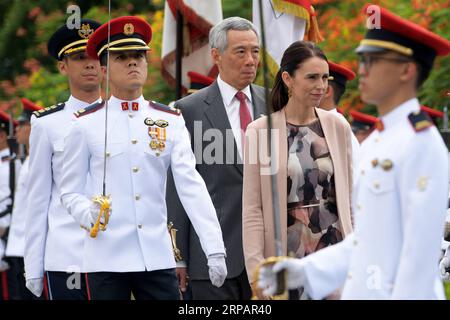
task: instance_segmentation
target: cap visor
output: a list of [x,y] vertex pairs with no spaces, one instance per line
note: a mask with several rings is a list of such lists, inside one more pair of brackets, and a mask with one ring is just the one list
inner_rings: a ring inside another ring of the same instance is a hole
[[383,52],[387,50],[384,48],[372,46],[366,45],[359,45],[355,50],[356,53],[358,54],[366,52]]
[[147,51],[151,49],[147,46],[124,46],[122,47],[112,47],[108,49],[109,51],[113,52],[130,51]]

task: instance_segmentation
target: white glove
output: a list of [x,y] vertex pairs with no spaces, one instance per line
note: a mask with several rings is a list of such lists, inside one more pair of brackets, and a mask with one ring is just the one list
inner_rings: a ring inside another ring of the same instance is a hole
[[442,279],[448,282],[450,282],[450,271],[449,273],[450,265],[450,254],[449,250],[450,246],[449,246],[446,251],[446,252],[441,260],[439,264],[439,267]]
[[6,232],[7,228],[0,226],[0,238],[3,237]]
[[[95,224],[99,214],[100,214],[100,204],[95,202],[92,202],[90,208],[90,222],[93,226]],[[109,200],[110,206],[109,214],[111,217],[112,211],[112,200]],[[105,221],[104,216],[103,214],[102,217],[100,219],[100,223],[103,224],[104,224]]]
[[0,272],[1,272],[5,271],[9,269],[9,264],[5,261],[1,259],[0,260]]
[[[97,203],[92,202],[90,208],[90,221],[91,225],[93,225],[95,224],[97,219],[100,212],[100,205]],[[102,216],[100,220],[101,223],[104,223],[104,217]]]
[[276,263],[273,266],[269,265],[262,266],[260,270],[258,282],[258,286],[263,289],[263,294],[267,296],[273,296],[277,291],[277,273],[282,270],[286,270],[286,281],[288,289],[293,289],[303,287],[306,281],[303,262],[301,259],[290,258]]
[[227,269],[225,261],[225,255],[223,254],[213,254],[208,256],[208,262],[207,264],[209,268],[209,276],[212,284],[217,287],[221,287],[223,284],[226,278],[227,274]]
[[43,287],[43,278],[34,278],[26,280],[26,286],[36,297],[40,297],[42,295]]

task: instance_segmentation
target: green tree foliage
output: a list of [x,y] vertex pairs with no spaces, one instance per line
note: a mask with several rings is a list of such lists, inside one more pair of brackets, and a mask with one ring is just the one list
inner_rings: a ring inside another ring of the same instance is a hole
[[[0,109],[12,107],[20,110],[19,98],[24,96],[42,105],[50,105],[65,99],[68,95],[66,79],[58,73],[55,61],[47,55],[46,43],[51,35],[68,17],[66,10],[69,4],[78,4],[84,18],[91,18],[103,23],[108,20],[108,0],[79,0],[75,1],[55,0],[0,0]],[[354,50],[364,33],[364,18],[361,14],[361,8],[367,2],[362,0],[312,0],[318,15],[320,28],[325,40],[320,45],[331,60],[345,65],[357,71],[357,62]],[[153,32],[148,80],[144,88],[144,96],[167,103],[174,99],[174,90],[162,79],[160,67],[161,56],[164,0],[112,0],[112,17],[124,15],[140,15],[152,24]],[[425,1],[415,0],[401,0],[395,1],[375,0],[371,2],[380,4],[402,16],[426,27],[446,38],[450,39],[450,30],[447,19],[450,15],[450,0]],[[440,109],[449,102],[443,93],[449,89],[450,77],[450,57],[437,59],[432,73],[420,91],[419,96],[423,104]],[[252,20],[252,0],[222,0],[223,17],[238,16]],[[374,106],[364,106],[360,100],[356,80],[350,83],[342,102],[344,109],[357,108],[375,114]]]
[[[351,0],[314,0],[322,34],[325,39],[320,45],[330,60],[346,65],[357,72],[358,64],[354,51],[365,32],[364,16],[361,14],[361,10],[368,1],[360,0],[355,1]],[[448,20],[450,12],[450,0],[425,1],[415,0],[407,1],[401,0],[397,1],[379,0],[369,1],[384,7],[399,15],[433,31],[446,39],[450,39],[450,30]],[[450,89],[450,56],[436,58],[432,73],[419,92],[419,98],[422,104],[442,110],[444,106],[449,104],[449,98],[443,94]],[[358,108],[368,113],[376,114],[374,106],[366,106],[361,102],[357,86],[357,79],[348,84],[347,91],[343,98],[342,103],[344,109]]]

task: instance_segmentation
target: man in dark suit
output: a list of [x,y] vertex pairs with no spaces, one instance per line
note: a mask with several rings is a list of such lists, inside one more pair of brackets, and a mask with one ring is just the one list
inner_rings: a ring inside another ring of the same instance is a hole
[[243,134],[249,122],[261,116],[265,112],[264,92],[263,88],[252,84],[255,78],[259,60],[260,45],[257,32],[250,21],[235,16],[224,20],[211,29],[209,37],[212,58],[219,70],[219,76],[211,85],[176,102],[176,106],[180,108],[191,136],[192,147],[196,156],[198,171],[204,180],[215,207],[221,227],[226,249],[228,276],[223,286],[219,288],[212,286],[209,280],[207,261],[195,231],[192,227],[177,196],[173,180],[169,179],[167,185],[167,201],[169,220],[174,222],[174,227],[178,229],[177,244],[181,251],[182,261],[178,263],[178,274],[181,290],[185,291],[187,273],[194,299],[251,299],[251,290],[245,269],[242,244],[242,191],[243,173],[242,156]]

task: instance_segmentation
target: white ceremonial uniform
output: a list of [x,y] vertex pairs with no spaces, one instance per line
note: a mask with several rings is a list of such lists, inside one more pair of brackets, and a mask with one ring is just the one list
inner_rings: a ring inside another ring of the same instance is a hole
[[[10,205],[12,200],[10,194],[11,196],[10,181],[9,183],[10,163],[9,159],[10,157],[10,152],[9,148],[4,148],[6,149],[0,150],[0,206],[0,212],[2,212],[8,208],[8,205]],[[0,218],[0,229],[4,230],[10,226],[11,218],[11,214],[8,214]],[[15,179],[17,183],[20,170],[21,166],[21,162],[16,159],[15,162]]]
[[361,144],[361,158],[353,198],[353,205],[355,217],[355,232],[339,244],[327,248],[305,258],[306,289],[313,298],[322,298],[344,284],[342,299],[445,299],[444,293],[439,274],[438,265],[440,254],[440,246],[448,198],[448,161],[447,150],[437,129],[433,126],[417,133],[408,119],[408,114],[420,110],[418,99],[411,99],[381,118],[385,128],[381,132],[376,130]]
[[28,195],[28,183],[29,161],[29,157],[27,157],[21,167],[15,192],[15,198],[11,221],[5,255],[9,257],[23,257],[24,253],[25,239],[25,229],[26,207]]
[[[10,153],[8,148],[4,148],[6,149],[0,150],[0,213],[7,209],[7,207],[11,202],[10,197],[9,174],[9,159]],[[2,224],[0,221],[0,228]]]
[[38,118],[32,116],[31,123],[28,198],[26,222],[25,252],[24,256],[26,279],[43,278],[44,271],[81,272],[84,232],[80,228],[78,223],[67,213],[60,200],[59,189],[63,163],[64,139],[70,128],[70,123],[75,120],[74,112],[89,104],[70,96],[62,110]]
[[[85,241],[84,270],[88,272],[136,272],[175,268],[175,263],[170,236],[168,232],[165,197],[167,169],[171,166],[178,193],[187,213],[195,228],[206,255],[225,252],[221,231],[214,208],[203,180],[195,169],[195,158],[192,152],[190,139],[182,116],[155,109],[142,96],[133,102],[139,103],[139,111],[132,111],[131,102],[128,111],[122,111],[121,100],[111,96],[108,105],[108,135],[106,175],[106,194],[111,195],[112,211],[106,231],[98,233],[97,238],[90,238],[87,232]],[[70,213],[82,226],[90,228],[90,213],[91,199],[83,195],[86,173],[90,173],[92,180],[92,190],[94,195],[102,195],[102,187],[104,160],[105,106],[98,111],[82,116],[75,122],[66,140],[67,150],[64,156],[64,171],[61,196],[62,201]],[[144,123],[145,118],[167,121],[165,148],[158,156],[150,146],[149,126]]]
[[[8,148],[4,148],[6,149],[0,150],[0,213],[5,211],[8,207],[11,202],[10,196],[9,175],[9,157],[10,153]],[[6,229],[9,225],[10,219],[10,214],[0,217],[0,236],[2,236]],[[4,241],[0,239],[0,270],[3,269],[4,263],[2,260],[5,254],[5,246]]]

